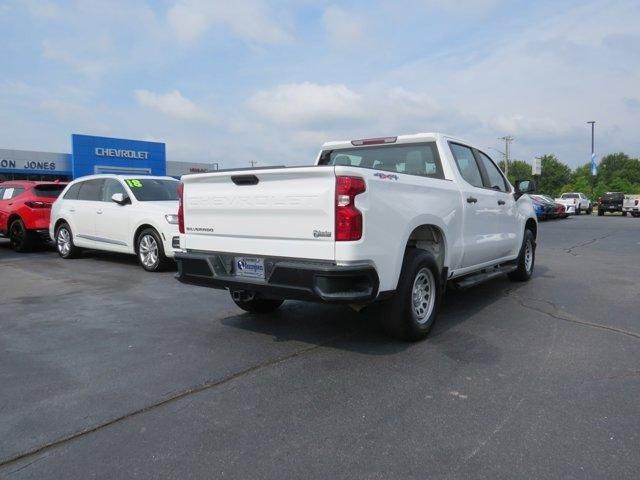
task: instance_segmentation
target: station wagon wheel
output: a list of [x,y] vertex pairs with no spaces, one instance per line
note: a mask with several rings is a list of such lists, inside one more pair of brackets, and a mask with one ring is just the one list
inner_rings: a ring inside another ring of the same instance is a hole
[[16,219],[10,224],[9,229],[10,247],[17,252],[26,252],[30,250],[32,245],[31,237],[24,224],[21,219]]
[[154,229],[149,228],[142,231],[138,236],[136,249],[138,256],[139,263],[145,270],[153,272],[162,270],[168,266],[168,260],[164,252],[164,248],[159,235]]
[[81,249],[74,245],[72,231],[67,223],[63,223],[57,227],[55,234],[55,241],[57,250],[60,256],[65,259],[76,258],[81,254]]

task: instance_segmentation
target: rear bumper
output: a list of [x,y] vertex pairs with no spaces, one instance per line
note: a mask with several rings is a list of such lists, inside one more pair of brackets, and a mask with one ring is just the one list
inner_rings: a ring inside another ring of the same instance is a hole
[[268,257],[264,259],[265,279],[239,277],[234,274],[234,256],[242,256],[223,253],[178,252],[175,257],[178,267],[177,279],[183,283],[221,289],[254,291],[273,298],[293,299],[329,303],[365,303],[373,301],[377,297],[379,285],[379,278],[373,266],[369,265],[340,266],[330,263],[323,263],[299,259]]

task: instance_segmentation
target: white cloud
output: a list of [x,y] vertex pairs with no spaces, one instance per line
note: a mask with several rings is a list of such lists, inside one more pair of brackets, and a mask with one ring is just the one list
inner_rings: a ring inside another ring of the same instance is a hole
[[166,93],[157,93],[142,89],[135,91],[135,95],[138,102],[145,107],[153,109],[180,120],[197,121],[202,121],[210,123],[216,122],[214,116],[185,97],[177,90]]
[[321,85],[309,82],[279,85],[269,90],[263,90],[256,93],[248,100],[248,106],[255,112],[272,121],[283,124],[296,125],[316,125],[323,122],[327,123],[357,118],[366,114],[361,96],[342,84]]
[[169,24],[179,39],[188,43],[197,40],[210,28],[216,25],[222,25],[229,29],[236,36],[250,43],[263,44],[281,44],[291,42],[291,37],[280,25],[282,18],[276,19],[271,16],[271,10],[263,0],[241,0],[237,1],[215,0],[179,0],[169,9],[168,16]]
[[453,1],[431,0],[423,0],[423,2],[428,8],[444,10],[460,14],[476,15],[488,12],[494,9],[500,2],[500,0],[459,0]]

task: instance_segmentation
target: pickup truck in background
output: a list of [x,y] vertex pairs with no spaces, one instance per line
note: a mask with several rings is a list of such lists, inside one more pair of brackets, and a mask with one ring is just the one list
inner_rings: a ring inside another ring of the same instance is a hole
[[623,203],[623,213],[630,213],[634,217],[640,217],[640,195],[629,195],[625,197]]
[[593,208],[591,200],[584,194],[579,192],[569,192],[567,193],[562,193],[560,197],[555,199],[556,202],[561,203],[566,207],[568,213],[574,213],[579,216],[583,212],[589,215],[591,215]]
[[607,192],[599,198],[598,207],[598,216],[603,216],[606,211],[612,213],[617,212],[621,212],[623,216],[627,216],[627,212],[623,210],[623,206],[625,195],[621,192]]
[[441,134],[427,134],[324,143],[315,165],[306,167],[250,169],[183,176],[179,194],[180,252],[176,254],[178,280],[185,283],[229,290],[235,303],[247,312],[262,313],[274,311],[287,299],[349,304],[358,309],[379,300],[379,313],[388,334],[410,341],[425,337],[434,323],[447,282],[462,289],[506,273],[514,281],[527,281],[533,272],[538,228],[535,212],[527,195],[535,188],[531,180],[518,181],[515,190],[487,154],[467,143]]

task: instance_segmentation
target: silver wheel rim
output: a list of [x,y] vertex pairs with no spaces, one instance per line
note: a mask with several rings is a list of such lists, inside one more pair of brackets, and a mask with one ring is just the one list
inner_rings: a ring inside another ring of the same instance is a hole
[[66,228],[62,228],[58,230],[57,240],[57,244],[59,252],[63,255],[67,255],[70,251],[71,247],[71,237],[69,232]]
[[423,267],[417,274],[413,282],[412,295],[412,310],[416,321],[420,324],[426,323],[430,317],[435,304],[435,279],[430,269]]
[[152,268],[157,263],[158,259],[158,245],[155,239],[152,235],[147,234],[142,237],[140,241],[139,248],[139,255],[141,263],[148,268]]
[[533,247],[532,243],[530,239],[527,239],[525,246],[524,258],[524,262],[525,270],[529,273],[531,272],[533,265]]

